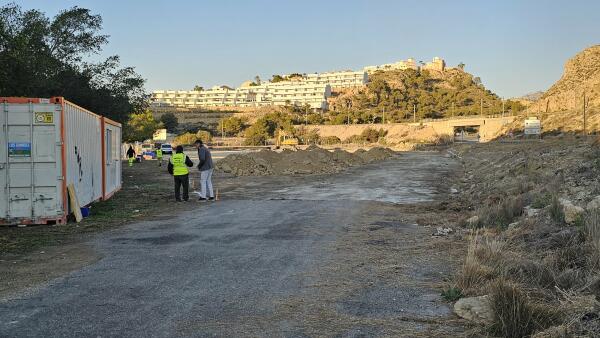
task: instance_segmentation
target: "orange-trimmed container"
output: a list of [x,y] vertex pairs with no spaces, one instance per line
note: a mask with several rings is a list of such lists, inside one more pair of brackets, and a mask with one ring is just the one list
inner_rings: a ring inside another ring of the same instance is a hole
[[73,183],[80,205],[84,206],[98,200],[108,198],[121,188],[120,161],[121,125],[100,116],[68,101],[61,97],[45,98],[28,98],[0,97],[0,145],[0,189],[4,189],[4,193],[0,194],[0,224],[64,224],[69,213],[67,186]]

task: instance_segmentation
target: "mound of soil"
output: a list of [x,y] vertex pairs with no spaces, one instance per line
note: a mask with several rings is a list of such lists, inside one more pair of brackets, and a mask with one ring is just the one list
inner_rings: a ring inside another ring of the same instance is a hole
[[396,154],[392,150],[384,148],[373,148],[367,151],[361,149],[353,153],[338,149],[330,151],[315,146],[311,146],[305,150],[292,151],[287,149],[280,152],[265,150],[256,153],[237,155],[230,155],[219,161],[216,165],[217,171],[242,176],[287,175],[298,174],[326,174],[339,172],[349,167],[386,159]]

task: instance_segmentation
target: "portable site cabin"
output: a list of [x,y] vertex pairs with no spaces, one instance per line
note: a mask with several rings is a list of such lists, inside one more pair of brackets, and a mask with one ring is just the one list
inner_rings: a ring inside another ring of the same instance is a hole
[[53,97],[49,99],[39,98],[0,97],[0,145],[0,186],[4,191],[0,196],[0,224],[65,224],[69,209],[67,186],[72,184],[80,205],[84,206],[98,200],[107,199],[121,188],[121,125],[78,106],[60,97]]

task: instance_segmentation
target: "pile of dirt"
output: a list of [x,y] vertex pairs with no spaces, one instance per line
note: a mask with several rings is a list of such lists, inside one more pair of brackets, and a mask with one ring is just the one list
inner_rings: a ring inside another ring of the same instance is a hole
[[294,151],[286,150],[280,152],[265,150],[256,153],[237,155],[229,155],[216,164],[217,171],[242,176],[286,175],[295,174],[327,174],[340,172],[348,167],[365,164],[390,158],[396,153],[386,148],[373,148],[367,151],[360,149],[353,153],[338,149],[330,151],[315,146],[311,146],[305,150]]

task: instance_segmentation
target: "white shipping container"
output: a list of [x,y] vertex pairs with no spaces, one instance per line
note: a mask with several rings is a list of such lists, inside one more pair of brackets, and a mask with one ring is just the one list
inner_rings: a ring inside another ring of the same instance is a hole
[[[59,97],[49,99],[29,98],[0,98],[0,124],[2,133],[0,135],[0,187],[4,189],[4,193],[0,195],[0,224],[12,224],[19,223],[28,224],[65,223],[69,212],[67,186],[73,183],[80,206],[84,206],[98,200],[108,198],[121,187],[121,163],[113,161],[115,153],[113,145],[121,143],[121,125],[104,118]],[[116,147],[117,156],[120,148]]]
[[104,149],[103,153],[104,173],[103,175],[104,179],[103,191],[102,192],[103,199],[107,199],[113,194],[121,188],[122,176],[121,177],[122,164],[121,160],[122,156],[121,152],[122,147],[121,146],[122,132],[120,124],[105,118],[103,118],[103,139]]

